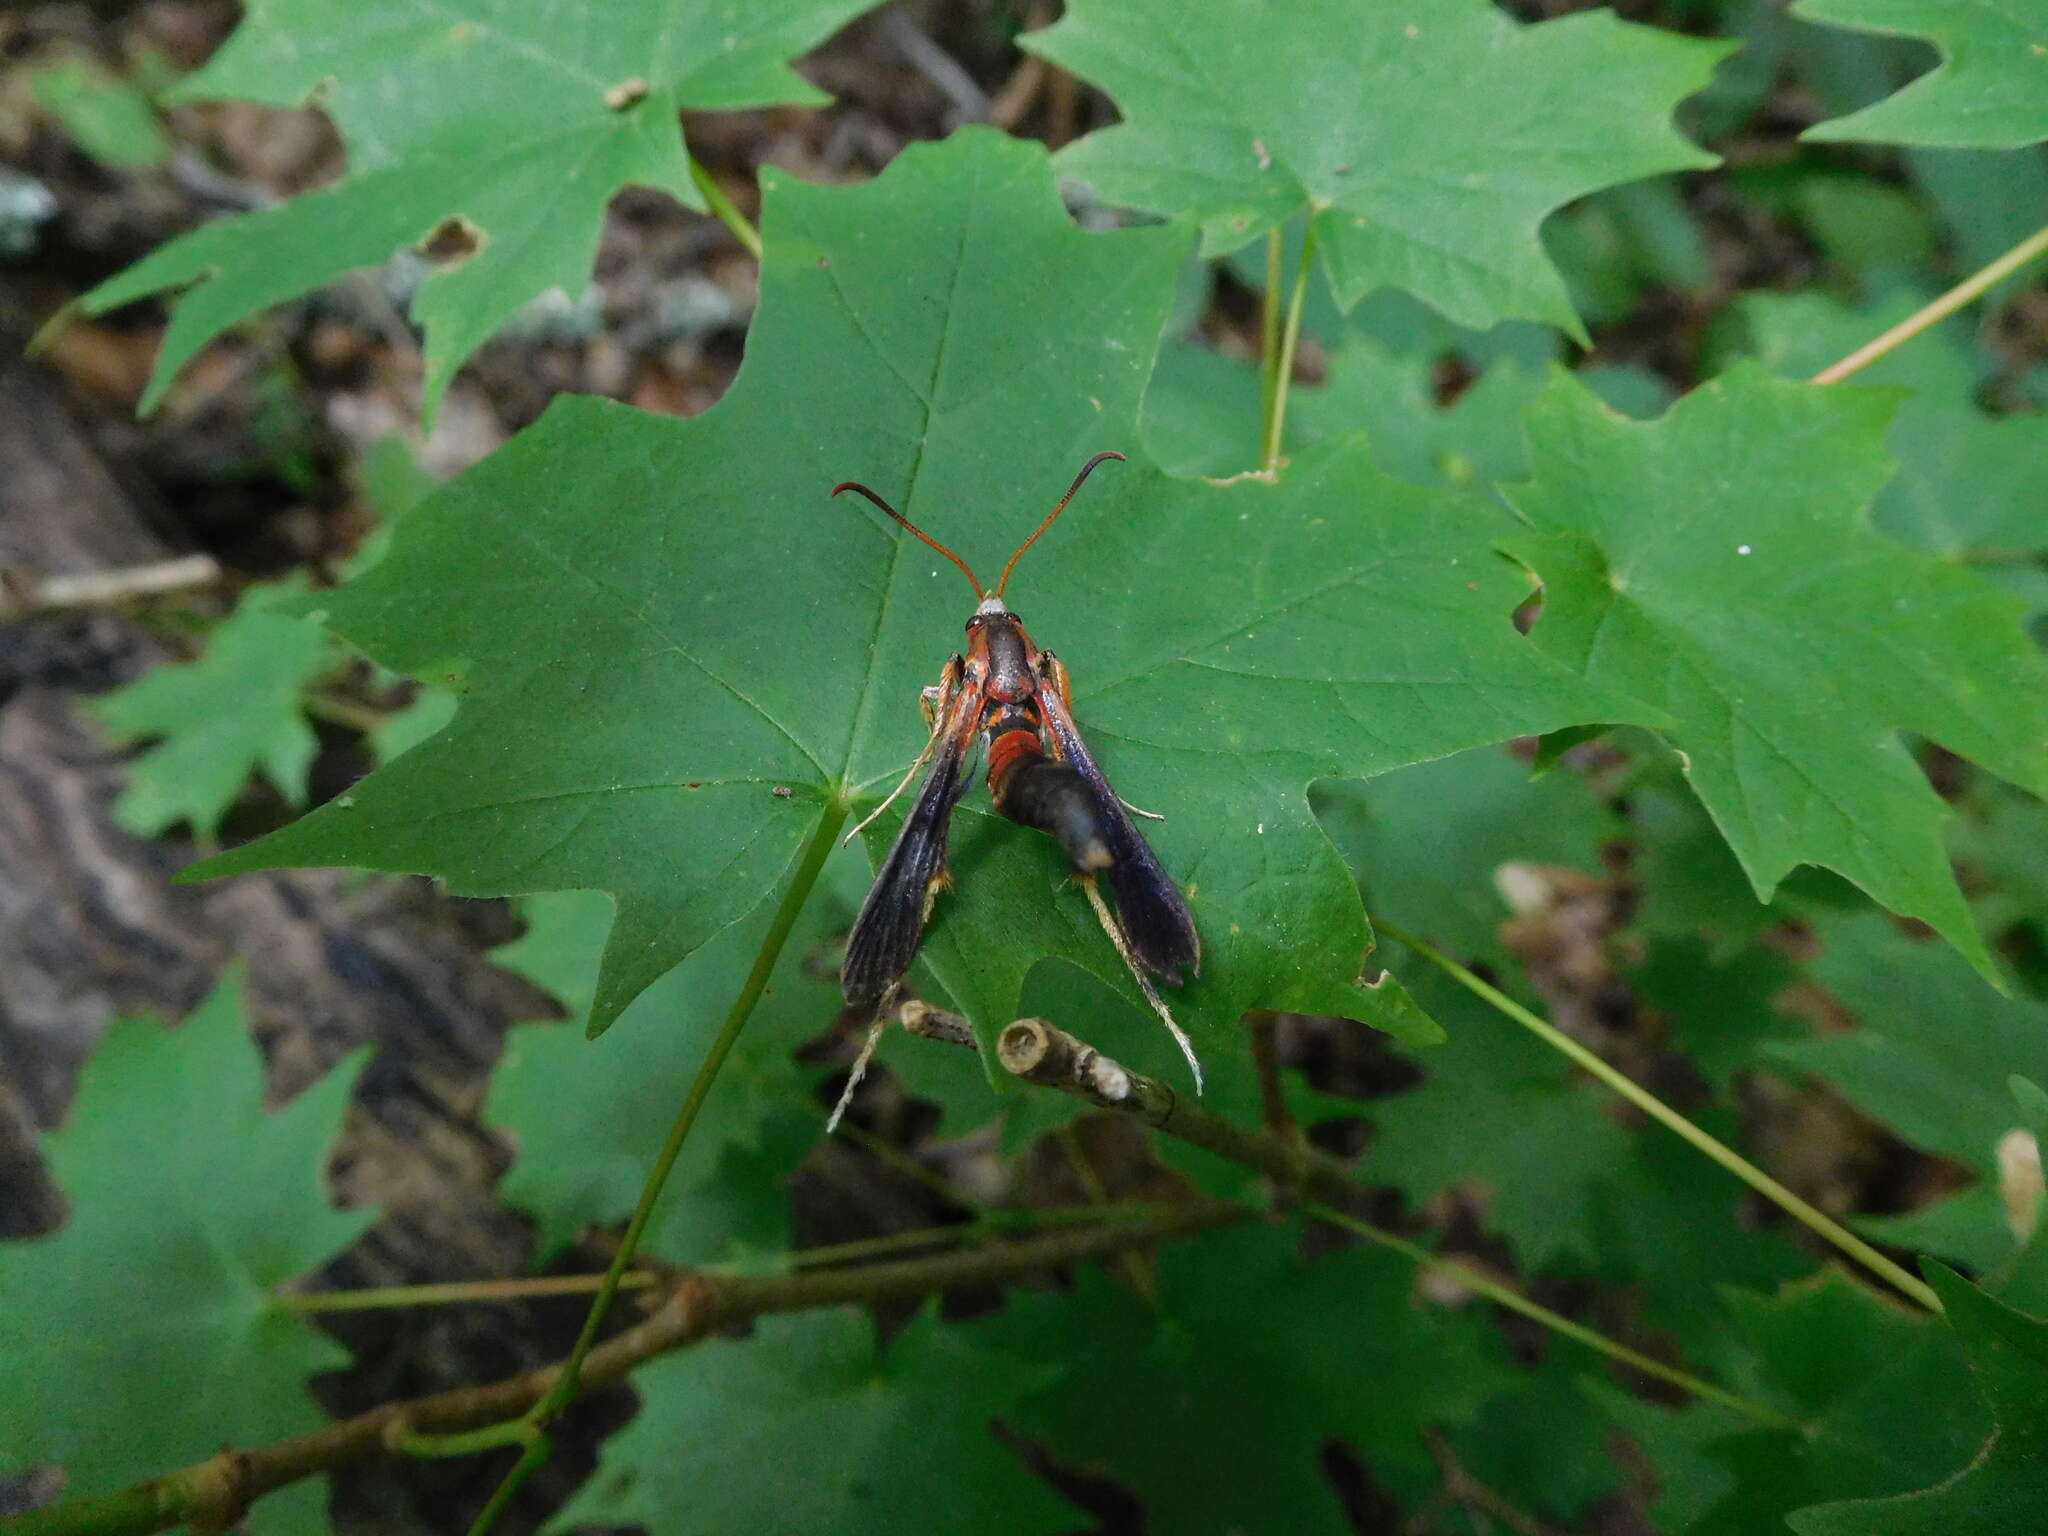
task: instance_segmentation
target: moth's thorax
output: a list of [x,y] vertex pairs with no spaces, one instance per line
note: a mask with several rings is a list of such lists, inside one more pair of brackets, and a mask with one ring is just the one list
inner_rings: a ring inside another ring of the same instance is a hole
[[1036,696],[1037,679],[1033,664],[1036,649],[1017,617],[1004,608],[990,606],[1000,600],[989,599],[968,623],[970,673],[980,676],[987,697],[997,702],[1019,702]]

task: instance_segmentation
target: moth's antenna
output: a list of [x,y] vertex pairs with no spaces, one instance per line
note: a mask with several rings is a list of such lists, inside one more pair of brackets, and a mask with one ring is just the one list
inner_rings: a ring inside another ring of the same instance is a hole
[[1013,570],[1023,555],[1062,513],[1094,469],[1105,460],[1125,461],[1125,456],[1116,451],[1104,451],[1089,459],[1076,476],[1065,495],[1033,533],[1018,548],[1004,568],[992,595],[1001,598]]
[[835,486],[830,494],[835,497],[842,492],[850,490],[864,497],[895,521],[933,549],[958,566],[969,581],[978,598],[988,596],[987,592],[966,562],[959,556],[925,532],[897,511],[880,495],[865,485],[855,481],[845,481]]

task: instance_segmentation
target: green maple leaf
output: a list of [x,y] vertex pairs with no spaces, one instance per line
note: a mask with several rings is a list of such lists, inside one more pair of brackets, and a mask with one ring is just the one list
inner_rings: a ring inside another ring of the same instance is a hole
[[1936,46],[1944,60],[1937,68],[1875,104],[1810,127],[1803,137],[1828,141],[1851,140],[1947,147],[2015,148],[2048,138],[2048,0],[1799,0],[1792,12],[1805,20],[1867,31],[1924,38]]
[[1614,1457],[1611,1430],[1599,1415],[1586,1411],[1587,1355],[1567,1343],[1548,1340],[1541,1360],[1485,1404],[1471,1422],[1447,1433],[1459,1464],[1483,1486],[1514,1504],[1556,1516],[1574,1530],[1597,1529],[1588,1517],[1591,1505],[1617,1491],[1623,1477]]
[[200,227],[93,290],[83,302],[95,314],[166,289],[193,285],[179,303],[140,409],[153,409],[178,371],[211,339],[251,314],[424,241],[447,221],[460,219],[475,247],[465,259],[428,277],[412,309],[426,333],[422,412],[429,421],[456,368],[525,304],[555,287],[576,291],[588,281],[606,202],[625,185],[656,187],[697,210],[707,206],[692,182],[677,113],[827,100],[786,64],[873,3],[869,0],[626,0],[601,12],[471,0],[426,5],[342,0],[259,0],[210,64],[166,93],[170,102],[240,98],[288,108],[315,98],[339,128],[351,165],[344,180],[269,209]]
[[1952,954],[1933,944],[1911,941],[1878,914],[1822,924],[1823,952],[1810,973],[1859,1020],[1859,1029],[1772,1044],[1769,1056],[1811,1071],[1914,1145],[1959,1160],[1990,1179],[1997,1177],[1996,1143],[2018,1123],[2007,1082],[2015,1072],[2048,1082],[2048,1006],[1998,995],[1972,978]]
[[1632,989],[1666,1018],[1670,1040],[1713,1088],[1726,1092],[1740,1073],[1759,1067],[1759,1055],[1776,1042],[1804,1036],[1803,1026],[1771,1006],[1773,999],[1795,983],[1798,974],[1787,960],[1766,946],[1750,945],[1723,956],[1699,938],[1654,938],[1645,961],[1629,978]]
[[1762,1399],[1800,1422],[1799,1430],[1763,1429],[1708,1405],[1671,1413],[1641,1404],[1619,1410],[1611,1396],[1601,1398],[1658,1467],[1674,1464],[1686,1506],[1681,1522],[1663,1526],[1693,1536],[1751,1536],[1781,1527],[1790,1510],[1840,1495],[1880,1496],[1920,1486],[1953,1466],[1983,1440],[1987,1415],[1968,1384],[1956,1338],[1938,1319],[1904,1311],[1832,1272],[1784,1288],[1774,1297],[1735,1291],[1727,1299],[1749,1337]]
[[75,58],[66,58],[32,71],[27,84],[36,102],[56,117],[83,152],[105,165],[118,168],[149,168],[162,164],[169,151],[167,136],[146,93],[94,64]]
[[[1640,1293],[1644,1325],[1680,1338],[1689,1356],[1711,1367],[1729,1355],[1731,1325],[1718,1293],[1725,1285],[1769,1285],[1801,1271],[1797,1255],[1771,1233],[1749,1233],[1739,1245],[1725,1241],[1744,1194],[1732,1180],[1698,1176],[1682,1143],[1652,1128],[1629,1130],[1611,1118],[1612,1101],[1534,1039],[1508,1025],[1445,978],[1420,979],[1415,996],[1449,1031],[1445,1046],[1411,1054],[1426,1079],[1416,1088],[1370,1100],[1358,1109],[1375,1127],[1360,1166],[1366,1179],[1398,1189],[1417,1207],[1451,1188],[1468,1188],[1481,1199],[1486,1229],[1508,1239],[1522,1268],[1590,1277]],[[1716,1134],[1736,1134],[1718,1113],[1700,1115]]]
[[1928,1261],[1922,1267],[1943,1302],[1945,1320],[1959,1338],[1981,1392],[1997,1420],[1996,1427],[1963,1468],[1929,1488],[1888,1498],[1834,1503],[1796,1511],[1788,1521],[1801,1536],[1997,1536],[2037,1527],[2048,1504],[2048,1322],[2026,1315],[1989,1296],[1943,1266]]
[[1429,1076],[1422,1086],[1369,1102],[1364,1110],[1375,1129],[1362,1166],[1368,1179],[1400,1189],[1418,1207],[1453,1186],[1474,1185],[1484,1205],[1486,1226],[1511,1240],[1522,1263],[1536,1269],[1576,1257],[1582,1266],[1601,1257],[1587,1191],[1630,1154],[1631,1134],[1610,1117],[1601,1092],[1574,1078],[1569,1065],[1534,1038],[1486,1019],[1484,1008],[1431,980],[1416,987],[1418,999],[1448,1026],[1450,1039],[1418,1061]]
[[546,1529],[631,1525],[711,1536],[791,1529],[831,1536],[878,1536],[912,1529],[938,1536],[1047,1536],[1071,1526],[1076,1515],[991,1432],[991,1422],[1057,1371],[980,1345],[971,1329],[941,1324],[928,1307],[880,1353],[870,1319],[846,1308],[758,1321],[746,1340],[716,1340],[654,1362],[634,1374],[643,1405],[635,1419],[605,1444],[597,1472]]
[[1923,734],[2034,793],[2048,791],[2048,667],[2017,624],[2018,602],[1958,566],[1897,546],[1868,529],[1865,509],[1890,470],[1882,445],[1895,402],[1871,391],[1826,390],[1770,379],[1748,364],[1696,390],[1655,423],[1622,420],[1563,374],[1529,412],[1534,479],[1505,490],[1533,527],[1503,545],[1542,577],[1547,599],[1533,638],[1587,675],[1666,709],[1680,723],[1662,733],[1683,756],[1688,778],[1765,901],[1791,869],[1809,863],[1837,871],[1889,908],[1926,920],[1989,976],[1996,974],[1948,866],[1940,834],[1945,808],[1897,736]]
[[328,663],[328,641],[318,627],[254,601],[246,601],[208,637],[205,652],[191,662],[159,667],[93,702],[93,713],[114,732],[127,738],[162,738],[127,766],[128,784],[114,806],[116,820],[138,835],[153,836],[178,821],[189,822],[197,836],[210,839],[253,772],[260,768],[290,803],[303,803],[317,740],[302,711],[302,690]]
[[[2032,412],[1992,418],[1973,404],[1978,382],[1964,331],[1952,321],[1858,373],[1854,387],[1882,385],[1911,391],[1894,420],[1885,445],[1899,467],[1873,504],[1872,521],[1880,530],[1955,562],[1988,555],[2007,558],[2048,549],[2048,527],[2040,515],[2038,487],[2048,479],[2048,413]],[[1808,377],[1921,308],[1925,295],[1899,291],[1854,309],[1822,294],[1750,295],[1737,306],[1756,355],[1777,374]],[[1984,567],[1996,577],[2001,566]]]
[[[569,1242],[586,1226],[624,1220],[632,1211],[644,1181],[650,1149],[659,1146],[727,1008],[750,970],[763,924],[742,921],[720,934],[641,995],[595,1049],[582,1036],[613,909],[600,892],[566,892],[535,896],[526,903],[529,933],[494,958],[555,992],[573,1016],[567,1023],[522,1025],[512,1031],[493,1077],[482,1118],[514,1139],[519,1155],[498,1189],[503,1200],[537,1220],[542,1256]],[[786,1245],[788,1215],[781,1185],[817,1138],[823,1118],[792,1052],[831,1023],[840,1003],[838,991],[810,973],[811,951],[848,926],[858,897],[859,856],[848,850],[825,877],[834,889],[807,906],[751,1023],[721,1071],[719,1091],[707,1101],[643,1239],[646,1250],[677,1261],[704,1262],[722,1257],[731,1244],[757,1248]]]
[[[1448,407],[1438,408],[1434,379],[1438,359],[1427,352],[1398,352],[1371,336],[1347,333],[1330,356],[1325,384],[1293,388],[1287,442],[1292,450],[1364,432],[1378,466],[1400,479],[1424,486],[1483,485],[1527,472],[1519,412],[1542,389],[1542,373],[1510,357],[1492,366]],[[1256,367],[1201,346],[1180,343],[1164,349],[1144,403],[1145,450],[1160,466],[1177,475],[1232,475],[1258,464],[1261,378]]]
[[1660,743],[1646,742],[1635,758],[1649,780],[1630,791],[1627,806],[1633,837],[1632,869],[1642,894],[1630,926],[1646,935],[1689,938],[1705,935],[1713,956],[1724,961],[1783,918],[1782,899],[1771,906],[1759,901],[1744,868],[1696,796],[1686,788],[1676,755]]
[[[1413,1265],[1381,1249],[1347,1248],[1304,1263],[1278,1231],[1231,1231],[1160,1251],[1156,1263],[1158,1301],[1147,1305],[1094,1270],[1083,1274],[1071,1296],[1013,1295],[1005,1313],[980,1328],[1030,1360],[1073,1357],[1077,1365],[1065,1379],[1017,1405],[1008,1420],[1067,1460],[1103,1466],[1146,1502],[1150,1529],[1198,1536],[1226,1532],[1336,1532],[1352,1530],[1318,1465],[1318,1447],[1331,1436],[1347,1440],[1365,1456],[1377,1483],[1406,1500],[1419,1499],[1438,1479],[1424,1436],[1432,1428],[1469,1424],[1517,1379],[1484,1311],[1450,1311],[1418,1300]],[[1055,1353],[1047,1340],[1076,1341]]]
[[1595,13],[1523,28],[1481,0],[1359,7],[1336,0],[1273,7],[1246,0],[1189,7],[1166,0],[1077,0],[1053,28],[1026,36],[1025,45],[1109,92],[1126,119],[1062,151],[1061,166],[1116,203],[1168,215],[1191,211],[1201,222],[1205,255],[1227,254],[1308,208],[1325,266],[1343,308],[1386,284],[1409,290],[1453,319],[1482,328],[1510,315],[1552,323],[1584,341],[1584,329],[1537,233],[1546,214],[1601,187],[1715,163],[1669,125],[1676,102],[1702,87],[1730,44],[1677,37]]
[[[1627,1157],[1593,1177],[1577,1198],[1586,1209],[1574,1221],[1590,1238],[1594,1258],[1582,1267],[1598,1281],[1627,1289],[1640,1299],[1641,1324],[1656,1335],[1668,1334],[1681,1345],[1687,1363],[1719,1378],[1737,1373],[1745,1357],[1739,1321],[1726,1302],[1731,1287],[1766,1288],[1807,1273],[1811,1263],[1778,1229],[1748,1230],[1745,1189],[1730,1178],[1702,1177],[1696,1153],[1676,1138],[1646,1127],[1637,1131]],[[1728,1142],[1739,1142],[1742,1128],[1730,1112],[1707,1107],[1691,1115],[1704,1129]]]
[[1511,912],[1495,885],[1500,868],[1514,862],[1598,869],[1601,844],[1620,830],[1620,823],[1574,772],[1554,772],[1534,779],[1529,764],[1496,747],[1382,774],[1370,782],[1321,785],[1312,800],[1317,816],[1354,870],[1368,908],[1462,957],[1479,957],[1497,965],[1507,960],[1497,932]]
[[[871,806],[892,786],[926,739],[916,695],[956,647],[972,601],[953,570],[879,517],[827,496],[836,479],[857,475],[976,561],[1001,559],[1090,451],[1137,441],[1136,410],[1188,236],[1174,226],[1091,236],[1066,219],[1042,150],[978,130],[906,153],[877,181],[854,189],[770,182],[764,295],[745,369],[717,409],[685,422],[572,399],[400,522],[389,557],[324,601],[335,625],[389,667],[454,686],[464,697],[454,721],[332,804],[201,871],[334,863],[435,873],[464,893],[604,888],[618,903],[589,1019],[600,1029],[654,979],[769,900],[833,805]],[[1109,467],[1021,570],[1009,594],[1037,637],[1072,668],[1079,719],[1122,793],[1169,818],[1147,832],[1182,883],[1206,942],[1203,975],[1179,999],[1185,1023],[1216,1039],[1256,1004],[1365,1017],[1418,1037],[1433,1031],[1398,991],[1354,984],[1370,935],[1350,876],[1309,813],[1305,786],[1318,776],[1360,776],[1559,724],[1655,713],[1576,676],[1517,635],[1508,618],[1527,585],[1490,547],[1505,517],[1485,502],[1400,485],[1348,443],[1302,457],[1280,484],[1177,482],[1137,463]],[[1051,841],[998,818],[972,797],[954,817],[955,895],[942,899],[923,956],[938,985],[986,1030],[1009,1022],[1032,965],[1057,954],[1132,994]]]
[[1974,786],[1963,802],[1951,846],[1957,857],[1986,889],[1978,893],[1978,911],[1987,931],[1995,933],[2017,923],[2030,928],[2039,953],[2048,953],[2048,805],[1989,780]]
[[[54,1178],[71,1203],[68,1223],[55,1234],[0,1246],[0,1464],[61,1463],[74,1495],[97,1493],[215,1453],[225,1444],[260,1443],[315,1429],[325,1420],[304,1386],[308,1375],[347,1365],[348,1353],[303,1321],[269,1305],[274,1288],[320,1265],[363,1234],[375,1212],[331,1210],[322,1186],[323,1170],[362,1057],[357,1055],[275,1113],[264,1113],[262,1061],[247,1031],[238,983],[228,980],[177,1030],[143,1018],[116,1022],[84,1068],[68,1122],[42,1144]],[[280,1510],[276,1502],[259,1507],[258,1522]]]

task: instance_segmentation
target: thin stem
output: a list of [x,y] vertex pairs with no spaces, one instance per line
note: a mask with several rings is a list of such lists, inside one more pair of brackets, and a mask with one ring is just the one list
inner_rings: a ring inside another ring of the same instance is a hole
[[1282,227],[1277,226],[1268,232],[1266,258],[1266,281],[1261,297],[1261,367],[1262,371],[1261,442],[1273,412],[1277,383],[1282,325],[1282,303],[1281,292],[1284,268],[1284,233]]
[[[994,1234],[1093,1222],[1148,1218],[1166,1209],[1156,1203],[1120,1202],[1110,1205],[993,1210],[967,1221],[788,1251],[746,1264],[701,1265],[694,1272],[711,1275],[793,1272],[942,1243],[958,1243]],[[603,1287],[603,1273],[509,1278],[278,1295],[270,1299],[274,1310],[301,1315],[317,1313],[517,1300],[592,1293]],[[620,1290],[651,1287],[673,1277],[671,1271],[633,1270],[621,1277]]]
[[1273,386],[1266,415],[1261,469],[1269,473],[1277,469],[1284,440],[1285,416],[1298,347],[1304,302],[1317,241],[1315,224],[1312,217],[1305,229],[1294,282],[1290,295],[1273,376]]
[[356,702],[332,691],[309,690],[300,697],[301,708],[312,718],[345,727],[366,736],[375,732],[391,718],[391,712]]
[[1973,301],[2007,277],[2048,252],[2048,227],[2044,227],[1880,336],[1813,376],[1810,383],[1827,386],[1848,378]]
[[1940,1299],[1927,1284],[1860,1239],[1595,1054],[1418,937],[1379,917],[1373,918],[1376,928],[1437,966],[1492,1007],[1532,1033],[1727,1170],[1818,1235],[1933,1312],[1941,1311]]
[[1433,1252],[1416,1243],[1335,1208],[1317,1203],[1304,1206],[1305,1213],[1354,1233],[1398,1253],[1419,1266],[1453,1276],[1469,1290],[1558,1334],[1638,1371],[1771,1427],[1800,1430],[1800,1422],[1762,1403],[1737,1394],[1638,1351],[1550,1309],[1459,1260]]
[[1251,1055],[1260,1091],[1263,1122],[1270,1131],[1283,1136],[1296,1136],[1300,1132],[1286,1100],[1278,1054],[1277,1015],[1269,1010],[1255,1010],[1246,1016]]
[[[685,1274],[661,1309],[590,1351],[583,1374],[592,1386],[615,1382],[649,1359],[685,1348],[754,1317],[931,1295],[955,1286],[988,1284],[1111,1257],[1118,1253],[1252,1219],[1257,1213],[1243,1206],[1199,1200],[1175,1205],[1152,1217],[1090,1223],[1017,1241],[875,1265],[831,1268],[794,1276],[722,1277]],[[179,1525],[221,1530],[237,1521],[252,1500],[303,1478],[392,1455],[413,1430],[451,1435],[474,1428],[521,1422],[522,1410],[544,1395],[560,1369],[550,1366],[499,1381],[382,1405],[290,1440],[229,1451],[139,1484],[0,1520],[0,1536],[137,1536]]]
[[716,180],[693,155],[688,155],[689,173],[694,184],[703,195],[712,214],[723,223],[758,263],[763,257],[763,243],[758,230],[737,207]]
[[476,1454],[514,1444],[526,1447],[546,1438],[527,1419],[515,1418],[457,1433],[440,1435],[402,1434],[395,1437],[397,1449],[403,1454],[421,1458],[449,1458]]
[[1170,1086],[1126,1068],[1065,1031],[1038,1019],[1013,1022],[998,1039],[998,1062],[1028,1082],[1074,1094],[1099,1107],[1133,1115],[1147,1125],[1270,1176],[1311,1198],[1302,1208],[1385,1245],[1417,1262],[1454,1273],[1475,1291],[1582,1344],[1762,1422],[1797,1428],[1796,1421],[1646,1356],[1546,1308],[1477,1271],[1335,1209],[1369,1190],[1350,1165],[1296,1138],[1252,1131],[1181,1098]]
[[[956,1205],[979,1213],[982,1208],[971,1198],[938,1173],[920,1163],[901,1149],[848,1120],[842,1120],[836,1133],[861,1146],[883,1163]],[[807,1107],[824,1115],[823,1107],[808,1102]]]
[[[274,1310],[302,1315],[318,1313],[517,1300],[565,1295],[590,1294],[602,1288],[606,1276],[594,1274],[517,1277],[319,1292],[282,1294],[271,1297],[270,1304]],[[618,1289],[635,1289],[653,1285],[663,1278],[660,1271],[636,1269],[620,1276]]]
[[[763,939],[750,972],[695,1077],[646,1182],[637,1205],[577,1339],[551,1387],[523,1417],[542,1431],[577,1397],[582,1363],[595,1343],[616,1292],[656,1208],[664,1186],[720,1070],[763,992],[789,935],[832,849],[848,811],[843,800],[828,802]],[[519,1484],[545,1460],[529,1446],[470,1528],[470,1536],[484,1536]]]
[[[1112,1204],[1106,1188],[1080,1140],[1074,1121],[1070,1120],[1056,1127],[1055,1135],[1071,1168],[1089,1201],[1099,1208]],[[1154,1273],[1141,1255],[1127,1251],[1119,1257],[1119,1263],[1132,1290],[1150,1304],[1157,1304],[1157,1291]]]

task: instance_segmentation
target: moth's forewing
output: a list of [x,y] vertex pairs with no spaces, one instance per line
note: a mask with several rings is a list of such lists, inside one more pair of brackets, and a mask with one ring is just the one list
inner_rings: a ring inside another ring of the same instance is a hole
[[851,934],[841,973],[843,994],[850,1004],[875,1005],[907,974],[915,958],[932,900],[944,882],[946,850],[953,808],[970,783],[969,761],[977,732],[982,700],[964,693],[956,698],[926,777],[862,907]]

